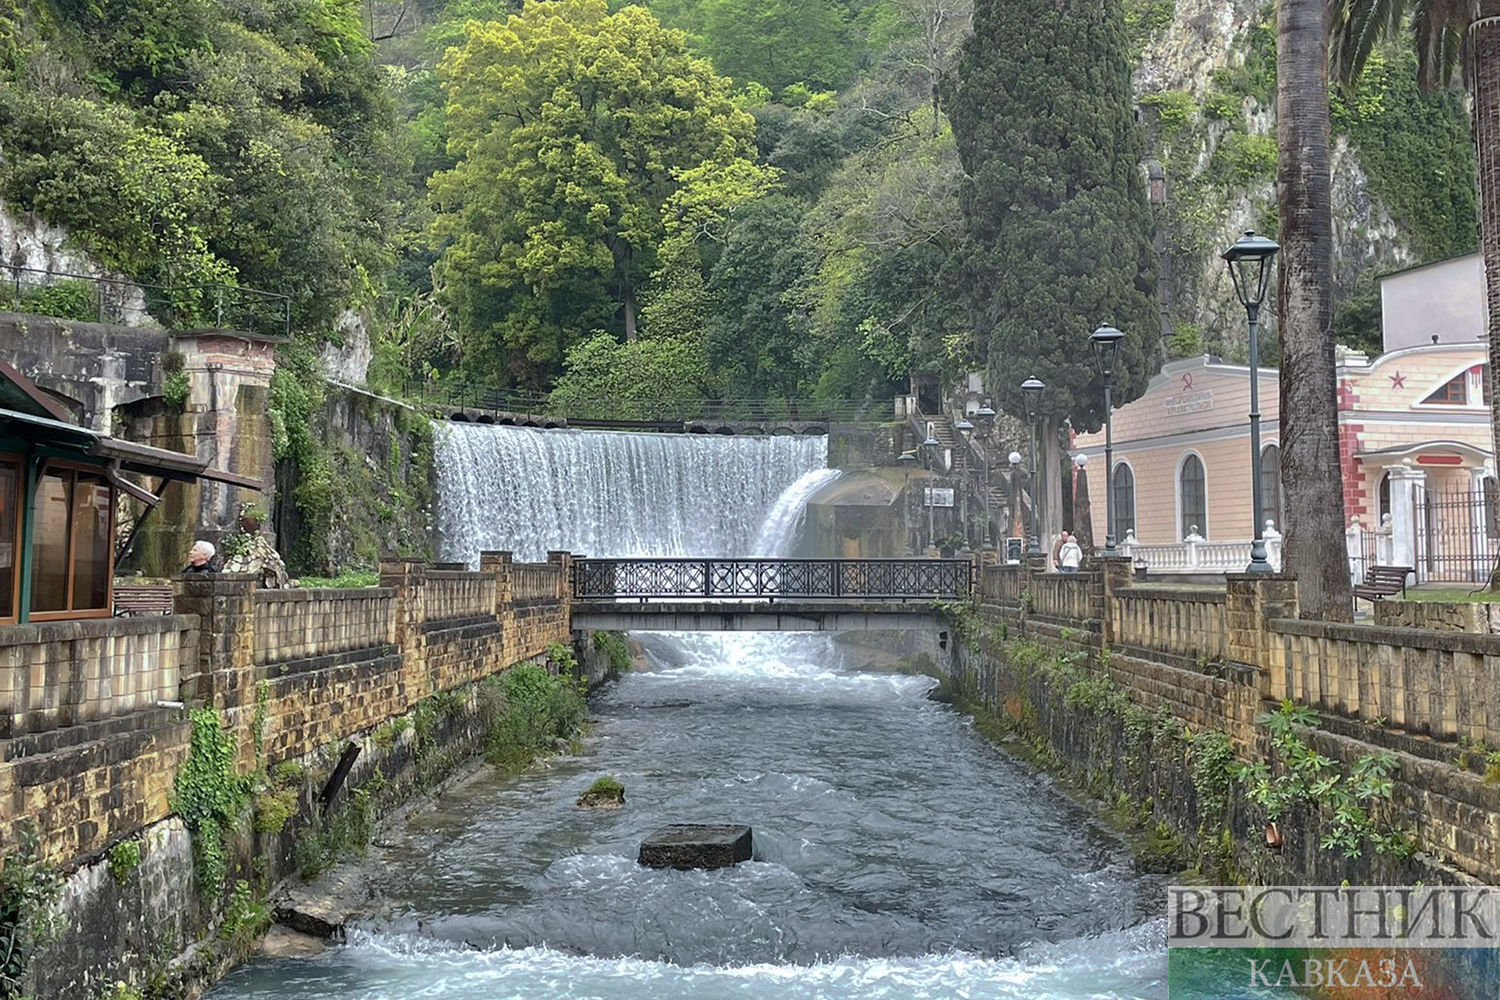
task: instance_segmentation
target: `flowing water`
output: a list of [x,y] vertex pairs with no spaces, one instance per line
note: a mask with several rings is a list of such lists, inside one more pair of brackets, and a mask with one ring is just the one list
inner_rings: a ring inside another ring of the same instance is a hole
[[[865,668],[859,652],[822,635],[638,635],[649,661],[592,700],[593,730],[582,754],[512,779],[486,777],[449,792],[399,834],[371,849],[381,898],[343,944],[309,960],[261,960],[239,968],[210,995],[218,1000],[510,1000],[730,1000],[919,1000],[943,998],[1161,998],[1166,996],[1162,882],[1136,871],[1125,848],[1040,775],[988,744],[952,709],[929,699],[931,680]],[[831,475],[798,469],[811,455],[735,455],[735,461],[779,472],[778,498],[761,482],[742,484],[756,522],[714,542],[717,551],[783,553],[794,543],[803,500]],[[754,860],[731,869],[701,873],[644,869],[633,860],[641,839],[671,822],[740,822],[754,827]],[[622,780],[628,801],[620,811],[581,811],[574,799],[602,773]],[[694,538],[696,526],[676,523],[638,541],[616,530],[613,544],[661,550]],[[618,496],[617,523],[582,527],[585,533],[651,522],[630,495]],[[639,447],[575,440],[552,451],[593,453],[578,466],[607,464],[612,450]],[[692,516],[686,493],[658,488],[648,477],[636,482],[644,495],[676,497],[677,515]],[[713,478],[702,462],[677,456],[673,474]],[[482,497],[448,497],[447,511],[489,509]],[[473,525],[460,529],[471,540],[495,528]],[[723,441],[702,440],[718,460]],[[770,453],[781,440],[752,441]],[[598,543],[599,554],[625,554]]]
[[481,550],[513,551],[520,560],[539,561],[552,549],[599,557],[742,556],[750,554],[764,519],[784,490],[806,473],[825,469],[827,440],[821,436],[720,436],[532,429],[453,422],[436,430],[439,497],[436,521],[442,559],[477,565]]

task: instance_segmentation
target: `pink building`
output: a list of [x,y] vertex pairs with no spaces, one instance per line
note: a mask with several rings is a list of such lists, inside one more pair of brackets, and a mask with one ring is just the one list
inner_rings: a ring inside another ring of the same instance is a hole
[[[1337,369],[1341,466],[1353,572],[1370,562],[1417,566],[1422,579],[1485,579],[1499,545],[1484,496],[1494,474],[1489,414],[1482,270],[1478,254],[1387,275],[1381,282],[1384,352],[1374,358],[1342,351]],[[1114,498],[1114,536],[1148,564],[1163,570],[1217,572],[1242,568],[1248,561],[1252,519],[1248,367],[1204,357],[1168,363],[1141,398],[1114,411],[1114,463],[1108,486]],[[1264,369],[1259,373],[1262,420],[1262,497],[1273,564],[1278,561],[1281,525],[1279,387],[1278,372]],[[1078,437],[1075,450],[1089,457],[1094,538],[1102,543],[1106,527],[1102,487],[1103,432]]]

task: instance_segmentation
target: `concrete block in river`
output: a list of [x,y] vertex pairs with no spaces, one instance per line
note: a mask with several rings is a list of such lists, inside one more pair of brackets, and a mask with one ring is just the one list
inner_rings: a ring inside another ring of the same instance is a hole
[[654,868],[709,869],[729,867],[752,858],[752,832],[750,826],[735,824],[673,824],[659,830],[641,843],[638,857],[639,863]]
[[369,873],[359,868],[338,868],[321,876],[311,884],[294,884],[277,903],[274,912],[276,921],[303,934],[319,938],[327,938],[341,935],[347,922],[367,907],[373,896]]

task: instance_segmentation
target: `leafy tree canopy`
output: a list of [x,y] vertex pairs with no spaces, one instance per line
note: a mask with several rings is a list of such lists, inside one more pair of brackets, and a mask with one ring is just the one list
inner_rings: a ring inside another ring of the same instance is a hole
[[390,260],[385,222],[389,216],[398,155],[390,141],[391,105],[371,56],[355,0],[269,0],[227,7],[207,0],[117,0],[108,4],[58,0],[13,7],[0,57],[0,194],[69,228],[80,245],[107,266],[140,280],[174,284],[230,280],[293,295],[299,325],[318,325],[359,292],[364,276]]
[[972,321],[988,348],[990,383],[1008,412],[1023,413],[1018,384],[1033,373],[1050,387],[1043,404],[1054,418],[1071,416],[1080,428],[1093,428],[1102,421],[1102,395],[1087,337],[1098,324],[1110,322],[1127,333],[1116,383],[1116,406],[1142,392],[1156,360],[1147,345],[1154,327],[1152,226],[1140,171],[1141,141],[1133,118],[1129,46],[1120,5],[1112,0],[982,0],[974,10],[974,31],[944,86],[943,105],[951,120],[966,178],[959,197],[969,234],[968,248],[955,257],[955,284],[968,290]]
[[567,348],[586,329],[635,335],[637,291],[656,267],[657,252],[685,186],[731,189],[753,165],[753,119],[732,100],[729,82],[687,51],[684,34],[666,29],[643,7],[627,7],[611,15],[604,0],[543,0],[500,22],[469,22],[463,47],[451,50],[441,66],[446,91],[449,150],[458,163],[431,181],[438,215],[434,229],[444,248],[435,272],[442,292],[473,341],[471,351],[505,358],[494,374],[539,386],[555,373]]

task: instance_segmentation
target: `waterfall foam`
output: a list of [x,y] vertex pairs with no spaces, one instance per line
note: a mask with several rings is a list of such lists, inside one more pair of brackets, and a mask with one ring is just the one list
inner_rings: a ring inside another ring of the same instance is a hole
[[438,534],[441,559],[476,564],[481,550],[513,551],[521,560],[542,560],[549,549],[615,557],[741,556],[753,551],[767,515],[790,487],[811,471],[826,471],[827,442],[822,436],[720,436],[536,429],[455,423],[437,426]]
[[818,469],[806,473],[784,491],[762,524],[751,550],[753,556],[764,558],[779,558],[792,556],[805,520],[807,500],[822,487],[840,476],[839,470]]

